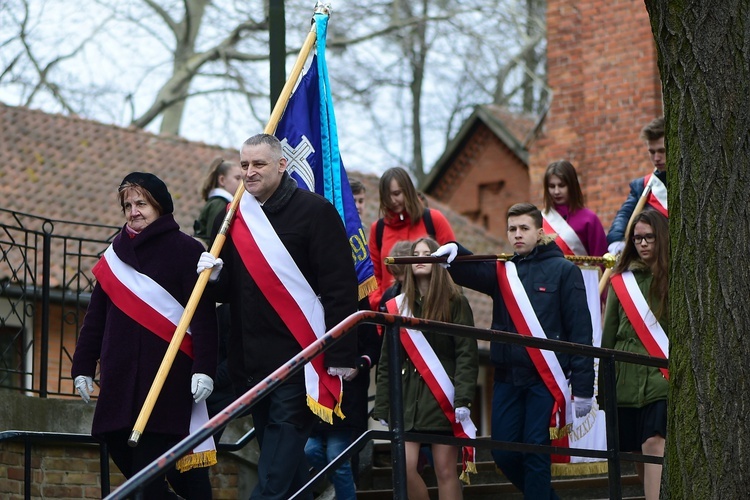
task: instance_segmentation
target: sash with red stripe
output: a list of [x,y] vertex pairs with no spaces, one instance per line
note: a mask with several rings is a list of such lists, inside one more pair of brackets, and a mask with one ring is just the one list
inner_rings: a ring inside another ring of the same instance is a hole
[[[650,356],[664,359],[668,359],[669,341],[665,332],[653,314],[632,272],[626,271],[622,273],[612,276],[611,281],[612,286],[623,309],[634,330]],[[665,378],[669,381],[669,373],[667,368],[659,368]]]
[[[565,376],[555,352],[527,347],[527,351],[543,381],[555,400],[551,417],[551,438],[556,438],[568,433],[572,417],[570,410],[571,393]],[[518,276],[515,264],[510,261],[503,262],[497,261],[497,273],[501,294],[512,321],[519,334],[543,339],[547,338],[532,306],[521,281]]]
[[[114,305],[134,321],[166,342],[170,342],[185,308],[167,291],[150,277],[137,271],[118,257],[111,244],[92,270],[97,281]],[[193,449],[192,453],[181,458],[175,466],[183,472],[191,468],[216,465],[216,449],[212,436]],[[192,405],[189,433],[193,433],[209,420],[205,401]],[[193,359],[193,344],[189,327],[180,346],[181,351]]]
[[647,203],[656,210],[663,214],[666,217],[668,217],[668,200],[667,189],[663,182],[659,178],[652,174],[649,174],[644,177],[644,187],[651,183],[650,193],[648,194]]
[[[591,411],[583,417],[574,416],[569,434],[552,441],[551,446],[568,447],[574,449],[591,449],[605,451],[607,447],[606,434],[606,420],[604,410],[595,405]],[[580,267],[586,291],[587,301],[593,331],[592,346],[601,347],[602,326],[601,309],[601,299],[598,289],[601,271],[598,267],[584,266]],[[550,456],[553,464],[552,475],[567,475],[590,474],[606,472],[606,463],[603,459],[566,455],[554,455]],[[599,359],[594,359],[594,372],[598,375],[599,365]],[[594,384],[594,395],[597,396],[597,385]]]
[[[421,331],[401,327],[400,334],[400,340],[407,354],[439,405],[452,427],[454,436],[461,438],[476,439],[476,427],[470,418],[460,422],[456,422],[454,407],[455,388],[436,353]],[[461,479],[468,484],[469,479],[468,473],[476,473],[475,458],[475,447],[463,447],[462,456],[462,470]],[[413,317],[412,313],[405,302],[405,295],[401,294],[385,303],[388,312],[394,315]]]
[[578,235],[563,217],[553,207],[548,211],[542,212],[543,220],[543,227],[545,234],[557,234],[555,241],[565,255],[574,255],[587,256],[588,254],[584,245]]
[[[326,330],[323,306],[270,223],[256,198],[246,193],[241,198],[235,221],[230,228],[231,237],[246,269],[263,294],[302,348],[306,347],[325,334]],[[328,423],[333,423],[333,412],[344,418],[340,405],[342,394],[342,377],[328,375],[322,354],[306,364],[304,369],[308,405],[315,414]]]

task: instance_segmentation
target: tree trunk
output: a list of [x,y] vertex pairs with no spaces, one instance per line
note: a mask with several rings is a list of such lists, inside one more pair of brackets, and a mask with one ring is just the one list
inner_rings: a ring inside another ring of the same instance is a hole
[[750,480],[750,334],[750,269],[743,253],[750,242],[750,93],[750,0],[645,0],[657,46],[664,96],[672,255],[670,293],[670,393],[663,498],[685,499],[690,498],[713,499],[745,498]]
[[[536,43],[533,50],[524,51],[523,56],[524,63],[526,70],[523,75],[522,82],[522,100],[523,104],[522,108],[524,112],[529,113],[536,112],[540,101],[535,94],[535,77],[532,75],[541,75],[546,82],[546,64],[540,73],[538,67],[543,57],[536,49]],[[539,20],[544,19],[546,8],[546,0],[526,0],[526,33],[529,39],[533,40],[538,38],[542,29],[539,25]]]

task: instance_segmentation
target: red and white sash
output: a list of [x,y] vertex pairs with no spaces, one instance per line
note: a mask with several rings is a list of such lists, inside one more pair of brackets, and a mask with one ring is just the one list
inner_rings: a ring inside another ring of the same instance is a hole
[[[137,271],[118,257],[111,244],[92,271],[101,287],[116,307],[134,321],[159,337],[169,344],[184,311],[184,307],[164,288],[148,276]],[[194,448],[191,454],[181,458],[175,466],[183,472],[191,468],[217,464],[216,449],[213,437],[209,438]],[[206,403],[203,401],[192,405],[189,433],[193,433],[209,420]],[[189,327],[180,347],[181,351],[193,359],[193,345]]]
[[542,212],[543,220],[543,227],[545,234],[556,234],[557,237],[555,241],[565,255],[572,255],[587,256],[588,254],[584,245],[578,235],[563,217],[552,207],[549,211]]
[[[557,430],[551,432],[551,437],[556,438],[568,432],[572,417],[570,409],[571,395],[567,380],[555,352],[528,347],[527,351],[543,381],[555,400],[551,417],[551,427]],[[502,297],[516,329],[519,334],[543,339],[547,338],[539,321],[521,281],[518,276],[515,264],[510,261],[503,262],[497,261],[497,273]]]
[[668,200],[667,189],[663,182],[656,176],[651,173],[644,177],[644,188],[651,181],[651,189],[647,199],[647,203],[656,210],[663,214],[666,217],[668,217]]
[[[477,428],[470,418],[460,422],[456,422],[454,406],[455,387],[437,355],[421,331],[401,327],[400,334],[401,342],[407,354],[435,398],[446,417],[451,424],[455,436],[461,438],[476,439]],[[475,447],[464,447],[462,455],[462,470],[461,479],[468,484],[469,480],[468,473],[476,473],[475,458]],[[413,317],[412,313],[405,302],[405,295],[402,294],[386,302],[387,311],[392,314]]]
[[[626,271],[611,277],[611,283],[627,317],[650,356],[664,359],[668,359],[669,345],[668,337],[651,310],[632,272]],[[669,377],[668,368],[659,368],[667,381]]]
[[[309,284],[268,220],[257,199],[246,192],[241,198],[235,221],[230,228],[231,237],[248,272],[263,294],[303,349],[327,333],[323,305]],[[342,377],[328,375],[322,354],[304,366],[308,407],[325,422],[332,423],[334,412],[344,419],[340,406],[342,395]]]
[[[587,415],[579,418],[574,415],[569,434],[552,441],[551,446],[568,447],[574,449],[584,449],[606,451],[607,447],[606,434],[606,420],[604,410],[595,405]],[[598,267],[584,266],[580,267],[586,291],[587,302],[592,325],[592,345],[600,348],[602,333],[601,300],[598,289],[601,271]],[[606,472],[606,460],[598,458],[552,454],[552,475],[566,475],[589,474]],[[598,357],[594,362],[594,372],[598,377],[599,363]],[[597,396],[598,385],[594,384],[594,395]]]

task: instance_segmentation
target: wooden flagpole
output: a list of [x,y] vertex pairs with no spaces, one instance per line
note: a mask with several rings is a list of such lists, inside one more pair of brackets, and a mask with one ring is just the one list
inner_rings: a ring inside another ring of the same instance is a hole
[[[183,313],[137,419],[128,441],[129,446],[135,447],[138,443],[168,374],[210,277],[211,269],[206,269],[200,274]],[[302,46],[289,78],[285,84],[264,130],[265,134],[273,134],[283,113],[301,73],[308,56],[316,41],[316,27],[314,23]],[[217,258],[226,240],[226,236],[244,191],[244,183],[240,183],[234,195],[220,229],[209,252]],[[315,8],[315,13],[322,13],[330,15],[328,9],[318,3]]]

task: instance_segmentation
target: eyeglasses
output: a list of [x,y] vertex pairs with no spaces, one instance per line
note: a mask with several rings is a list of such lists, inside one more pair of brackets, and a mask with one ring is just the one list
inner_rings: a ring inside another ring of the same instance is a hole
[[641,244],[644,240],[649,244],[654,243],[656,238],[655,234],[651,233],[643,235],[634,235],[632,239],[635,244]]

